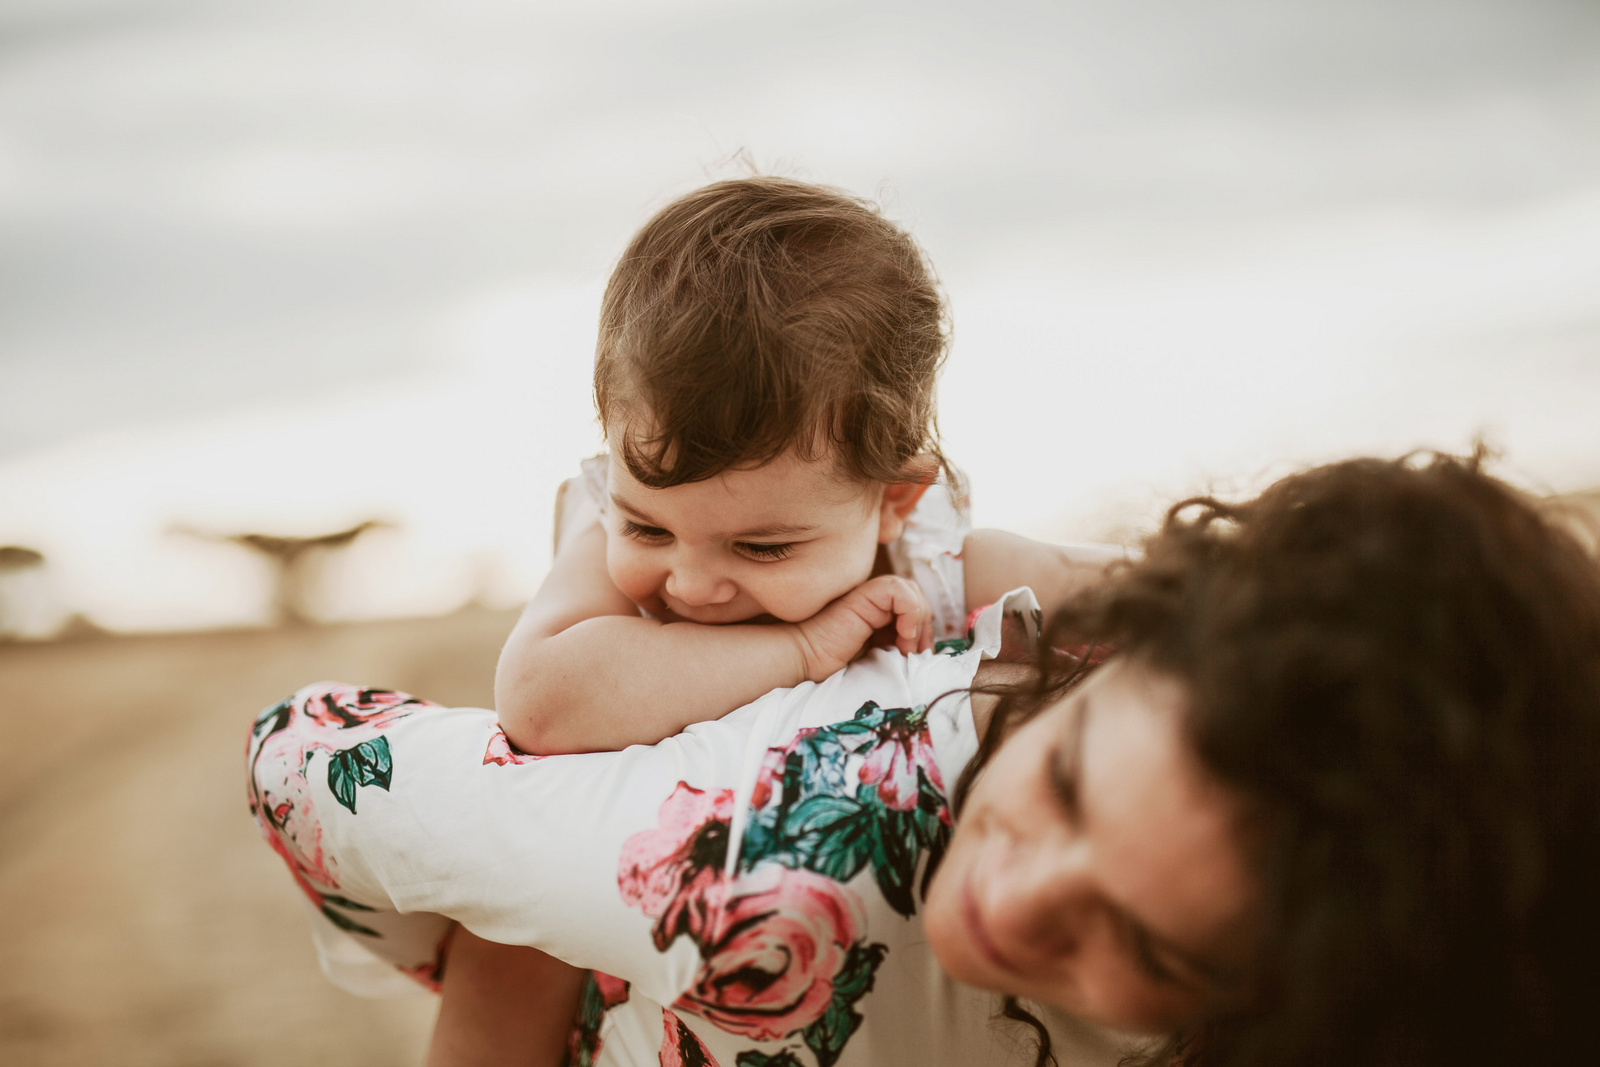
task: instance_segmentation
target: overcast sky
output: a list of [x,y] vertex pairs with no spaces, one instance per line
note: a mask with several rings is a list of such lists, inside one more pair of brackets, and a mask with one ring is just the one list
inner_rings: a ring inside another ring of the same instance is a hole
[[[435,393],[477,388],[563,435],[580,455],[593,295],[631,231],[668,198],[708,179],[740,173],[739,150],[759,167],[875,196],[927,246],[952,299],[957,332],[943,402],[953,454],[973,470],[984,518],[1045,532],[1094,533],[1152,494],[1354,450],[1457,447],[1486,432],[1528,478],[1562,489],[1600,482],[1600,4],[1545,0],[1124,0],[1120,2],[859,3],[606,0],[556,5],[514,0],[9,0],[0,7],[0,510],[0,538],[52,542],[107,479],[134,480],[131,454],[163,469],[241,420],[297,410],[322,398]],[[282,467],[272,506],[334,519],[308,473]],[[146,523],[163,529],[211,487],[177,479]],[[38,486],[80,478],[75,504],[50,520]],[[517,483],[525,515],[541,512],[559,470]],[[1044,450],[1054,480],[1041,490],[1032,460]],[[503,368],[465,385],[462,363]]]

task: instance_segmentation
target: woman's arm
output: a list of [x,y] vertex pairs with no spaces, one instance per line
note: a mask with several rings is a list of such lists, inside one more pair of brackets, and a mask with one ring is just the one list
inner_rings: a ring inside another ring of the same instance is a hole
[[1102,579],[1109,564],[1128,558],[1122,547],[1106,545],[1053,545],[995,529],[975,529],[965,537],[963,556],[966,602],[971,609],[995,602],[1005,593],[1022,585],[1031,587],[1046,615],[1084,589]]

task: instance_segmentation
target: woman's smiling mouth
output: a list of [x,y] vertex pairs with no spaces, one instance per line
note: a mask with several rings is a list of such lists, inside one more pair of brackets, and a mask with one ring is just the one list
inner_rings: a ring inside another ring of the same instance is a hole
[[962,889],[961,910],[964,923],[973,942],[979,949],[980,953],[991,965],[1009,974],[1019,975],[1020,971],[1007,957],[1003,955],[987,934],[979,914],[969,875]]

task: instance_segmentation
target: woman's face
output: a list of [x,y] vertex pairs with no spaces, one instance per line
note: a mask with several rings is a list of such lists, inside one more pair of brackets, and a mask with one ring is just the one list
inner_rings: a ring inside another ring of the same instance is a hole
[[1174,1030],[1244,998],[1256,888],[1239,841],[1240,805],[1202,770],[1183,738],[1186,693],[1181,683],[1134,661],[1118,659],[1098,670],[1081,686],[1026,724],[1001,746],[974,785],[926,902],[925,925],[934,951],[948,973],[964,983],[1055,1005],[1085,1019],[1122,1030],[1157,1032]]

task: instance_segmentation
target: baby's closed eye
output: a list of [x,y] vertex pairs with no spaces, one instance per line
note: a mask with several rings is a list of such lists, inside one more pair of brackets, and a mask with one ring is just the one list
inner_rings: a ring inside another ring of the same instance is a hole
[[624,520],[621,527],[621,533],[625,536],[636,539],[654,541],[670,538],[670,531],[657,527],[644,525],[628,520]]
[[763,543],[737,542],[738,550],[754,559],[765,560],[778,560],[783,559],[791,555],[795,547],[795,543]]

